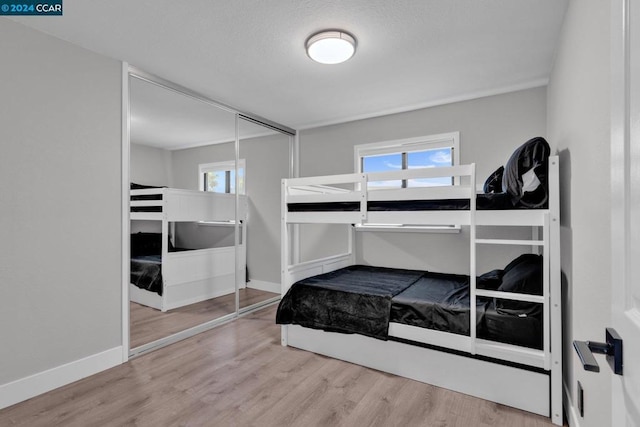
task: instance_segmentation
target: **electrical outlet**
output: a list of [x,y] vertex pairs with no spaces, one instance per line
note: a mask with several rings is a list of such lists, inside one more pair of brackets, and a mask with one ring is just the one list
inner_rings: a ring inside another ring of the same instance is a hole
[[580,382],[578,380],[577,382],[577,402],[579,413],[581,417],[584,417],[584,391]]

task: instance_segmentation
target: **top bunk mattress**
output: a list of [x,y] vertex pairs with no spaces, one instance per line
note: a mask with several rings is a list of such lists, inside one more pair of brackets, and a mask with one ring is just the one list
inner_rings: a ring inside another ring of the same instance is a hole
[[[468,199],[445,199],[443,200],[409,200],[387,201],[367,201],[367,210],[373,212],[396,211],[423,211],[470,210],[470,203]],[[291,203],[287,204],[289,212],[339,212],[360,211],[360,202],[328,202],[326,203]],[[478,194],[476,200],[476,210],[500,210],[531,209],[533,208],[518,204],[514,205],[509,194],[505,193],[490,193],[486,194]],[[547,203],[532,209],[547,209]]]

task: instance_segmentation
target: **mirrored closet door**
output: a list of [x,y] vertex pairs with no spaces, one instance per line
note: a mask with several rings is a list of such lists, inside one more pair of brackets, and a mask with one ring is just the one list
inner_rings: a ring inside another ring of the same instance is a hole
[[290,153],[292,137],[252,121],[239,120],[239,172],[242,176],[243,189],[248,201],[248,214],[246,220],[246,280],[239,284],[239,305],[241,312],[280,299],[280,262],[281,246],[280,242],[281,180],[290,177],[291,169]]
[[246,217],[246,196],[236,203],[235,152],[237,114],[159,84],[132,75],[129,79],[130,109],[130,156],[131,200],[130,227],[131,239],[130,328],[130,348],[133,354],[155,346],[181,332],[196,329],[201,325],[220,319],[233,317],[237,311],[236,271],[246,272],[244,251],[236,251],[236,231],[239,235],[239,245],[244,246],[242,227],[236,227],[236,208],[240,219]]
[[203,97],[185,88],[131,68],[128,80],[130,160],[130,279],[127,290],[129,297],[129,340],[130,356],[138,355],[198,333],[280,299],[280,195],[281,179],[292,176],[294,130],[239,112]]

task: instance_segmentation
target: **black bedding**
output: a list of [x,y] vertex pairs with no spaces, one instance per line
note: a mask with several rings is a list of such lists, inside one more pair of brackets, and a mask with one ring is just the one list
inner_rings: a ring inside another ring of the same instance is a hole
[[[470,210],[470,204],[468,199],[444,199],[442,200],[409,200],[387,201],[371,201],[367,202],[367,209],[372,212],[391,211],[423,211],[446,210]],[[326,203],[292,203],[288,204],[288,208],[289,212],[329,212],[360,211],[360,202],[328,202]],[[478,194],[476,201],[476,210],[483,210],[533,209],[520,204],[513,205],[511,196],[506,193],[489,193],[487,194]],[[547,208],[546,203],[534,208]]]
[[356,333],[381,339],[387,339],[392,296],[398,294],[418,280],[423,275],[422,271],[395,269],[356,265],[295,282],[280,303],[275,321],[279,324],[296,324],[311,328],[344,333]]
[[[390,321],[415,326],[469,336],[470,318],[469,276],[426,272],[423,276],[411,286],[397,295],[392,300]],[[484,312],[488,302],[477,300],[476,308],[478,329],[482,327]]]
[[138,232],[130,235],[130,253],[131,257],[130,270],[130,283],[140,288],[162,295],[163,287],[161,262],[162,244],[162,233],[156,233]]
[[139,288],[162,295],[163,287],[162,280],[161,255],[149,255],[147,256],[139,256],[131,258],[130,282]]
[[[470,299],[469,276],[420,271],[391,269],[366,266],[352,266],[343,269],[306,279],[294,284],[283,298],[278,309],[276,322],[280,324],[296,324],[311,328],[344,333],[356,333],[380,339],[388,339],[388,323],[393,322],[469,336],[470,315],[469,306]],[[541,304],[516,302],[490,298],[478,298],[476,303],[477,335],[480,338],[538,349],[542,349],[542,337]],[[525,254],[513,261],[503,270],[495,270],[478,278],[477,285],[499,290],[528,293],[529,288],[538,289],[538,273],[542,268],[542,259],[539,255]],[[521,271],[528,271],[529,275],[525,278]]]
[[[470,320],[470,292],[468,276],[426,272],[422,278],[392,299],[390,321],[425,328],[469,336]],[[476,298],[476,333],[479,338],[538,349],[542,349],[541,318],[541,305],[532,303],[520,303],[521,307],[514,310],[504,309],[500,303],[491,298]]]

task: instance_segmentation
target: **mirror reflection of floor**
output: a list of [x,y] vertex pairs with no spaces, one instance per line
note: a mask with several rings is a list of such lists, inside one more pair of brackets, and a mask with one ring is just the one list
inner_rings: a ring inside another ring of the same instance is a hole
[[[231,313],[235,310],[235,294],[215,298],[165,312],[132,302],[130,302],[130,348],[134,348],[139,346],[215,319]],[[239,290],[240,302],[240,307],[245,307],[278,296],[278,294],[254,289],[247,288]]]

